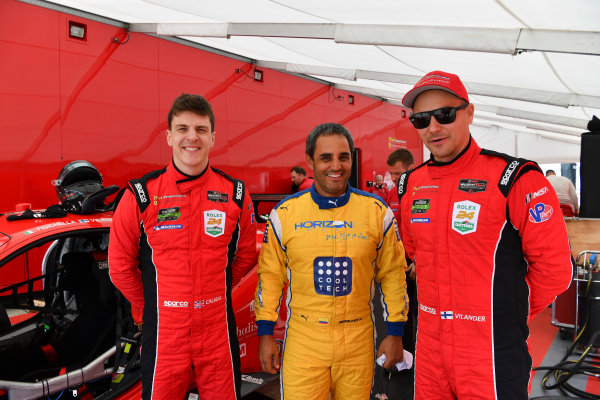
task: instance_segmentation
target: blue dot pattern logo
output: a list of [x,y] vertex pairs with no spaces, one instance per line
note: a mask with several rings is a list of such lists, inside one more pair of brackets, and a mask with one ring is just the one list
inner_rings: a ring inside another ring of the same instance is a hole
[[352,290],[352,260],[347,257],[316,257],[313,262],[314,268],[314,283],[316,294],[340,297],[350,294]]

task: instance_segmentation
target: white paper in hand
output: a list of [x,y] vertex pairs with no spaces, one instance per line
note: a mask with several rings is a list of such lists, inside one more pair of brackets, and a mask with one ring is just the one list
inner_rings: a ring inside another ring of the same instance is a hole
[[[409,352],[405,350],[403,350],[403,360],[395,365],[396,369],[399,371],[406,369],[410,369],[412,367],[413,361],[413,355]],[[386,358],[385,353],[381,355],[381,356],[377,358],[376,362],[381,366],[383,366],[385,362]]]

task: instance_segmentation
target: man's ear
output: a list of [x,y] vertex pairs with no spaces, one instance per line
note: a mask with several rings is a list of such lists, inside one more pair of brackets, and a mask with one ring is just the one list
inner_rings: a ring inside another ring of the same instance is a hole
[[306,154],[306,162],[309,167],[314,171],[313,164],[314,163],[312,157],[310,155]]

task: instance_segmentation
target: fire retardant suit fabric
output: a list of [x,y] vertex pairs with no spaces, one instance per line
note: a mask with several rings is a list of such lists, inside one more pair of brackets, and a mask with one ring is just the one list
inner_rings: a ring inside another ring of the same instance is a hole
[[448,163],[437,163],[431,160],[400,177],[398,189],[401,204],[402,236],[406,250],[416,263],[419,310],[415,378],[415,400],[468,399],[527,400],[531,369],[531,358],[528,351],[528,321],[550,303],[569,286],[572,274],[571,256],[566,229],[556,194],[535,163],[481,149],[472,138],[468,147],[454,160]]
[[383,292],[382,301],[388,334],[402,336],[409,302],[405,294],[405,266],[404,253],[392,212],[378,197],[349,187],[344,195],[335,198],[319,196],[313,188],[289,197],[280,202],[271,213],[260,255],[258,268],[259,280],[255,296],[255,310],[259,335],[271,334],[277,318],[283,287],[288,284],[286,298],[288,310],[282,369],[282,395],[287,400],[328,399],[330,387],[333,399],[368,399],[371,387],[374,358],[374,337],[371,301],[375,279],[380,282]]
[[202,399],[240,399],[239,350],[234,316],[231,304],[231,289],[256,263],[256,233],[252,203],[242,183],[208,167],[200,176],[190,177],[181,173],[171,164],[165,169],[153,172],[141,179],[132,181],[120,202],[115,214],[110,236],[109,257],[110,276],[115,285],[135,307],[143,310],[142,371],[142,399],[183,399],[192,375]]

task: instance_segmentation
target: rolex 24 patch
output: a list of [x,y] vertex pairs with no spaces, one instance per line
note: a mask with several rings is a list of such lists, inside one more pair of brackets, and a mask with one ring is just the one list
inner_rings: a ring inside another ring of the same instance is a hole
[[452,229],[463,235],[476,232],[478,217],[481,207],[479,204],[469,201],[462,201],[454,203],[452,215]]
[[224,232],[226,215],[225,212],[217,210],[208,210],[204,212],[204,229],[206,234],[215,237],[222,235]]

